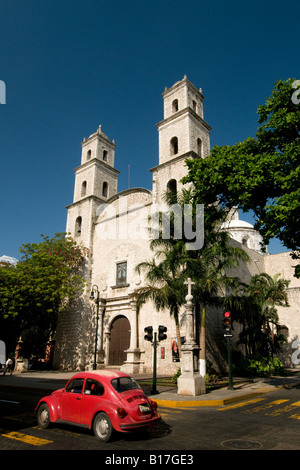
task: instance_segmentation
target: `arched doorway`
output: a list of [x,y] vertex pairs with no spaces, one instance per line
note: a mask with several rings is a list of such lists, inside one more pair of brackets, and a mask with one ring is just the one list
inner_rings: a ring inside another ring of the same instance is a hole
[[126,360],[127,356],[125,352],[129,348],[130,344],[130,324],[128,319],[124,316],[117,316],[113,321],[111,327],[111,331],[109,351],[109,365],[119,365],[123,364]]

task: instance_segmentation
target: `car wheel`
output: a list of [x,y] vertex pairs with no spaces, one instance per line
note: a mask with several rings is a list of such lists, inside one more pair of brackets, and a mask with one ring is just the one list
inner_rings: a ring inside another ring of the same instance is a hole
[[38,408],[37,415],[37,420],[38,424],[41,428],[46,429],[50,424],[50,414],[48,406],[49,405],[43,404]]
[[95,416],[93,428],[95,437],[103,442],[107,442],[110,438],[112,434],[113,430],[113,428],[110,420],[108,416],[104,413],[99,413],[99,414]]

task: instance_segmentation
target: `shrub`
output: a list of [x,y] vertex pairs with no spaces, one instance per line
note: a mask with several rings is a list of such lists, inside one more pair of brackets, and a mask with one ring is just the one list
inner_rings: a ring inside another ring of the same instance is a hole
[[240,356],[234,365],[234,372],[248,377],[262,377],[282,374],[284,370],[283,364],[277,357],[273,356],[264,357],[262,356]]

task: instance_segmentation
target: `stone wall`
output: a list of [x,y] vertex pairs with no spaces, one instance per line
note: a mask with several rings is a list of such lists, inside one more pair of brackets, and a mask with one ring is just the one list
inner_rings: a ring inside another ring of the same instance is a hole
[[63,370],[86,370],[89,366],[92,356],[93,347],[95,336],[95,329],[94,314],[91,302],[86,301],[84,296],[75,303],[60,313],[56,332],[53,362],[53,368]]

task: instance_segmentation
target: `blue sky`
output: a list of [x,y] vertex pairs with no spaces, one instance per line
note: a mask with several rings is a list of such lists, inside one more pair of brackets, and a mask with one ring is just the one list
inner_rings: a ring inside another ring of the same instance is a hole
[[[255,134],[257,127],[257,108],[271,94],[275,82],[281,78],[299,77],[299,1],[284,3],[256,0],[249,2],[231,1],[165,0],[0,0],[0,79],[6,83],[6,105],[0,105],[1,205],[0,255],[19,257],[19,248],[23,243],[39,241],[41,233],[51,236],[56,232],[65,232],[66,206],[73,201],[74,168],[80,164],[82,140],[97,130],[100,123],[104,133],[117,142],[115,165],[120,172],[119,191],[128,187],[128,168],[130,164],[130,186],[151,188],[150,169],[158,163],[158,135],[156,125],[163,118],[162,96],[165,86],[169,87],[186,75],[195,86],[202,89],[205,97],[204,118],[212,128],[211,146],[233,144]],[[276,243],[271,243],[270,252],[286,251]]]

